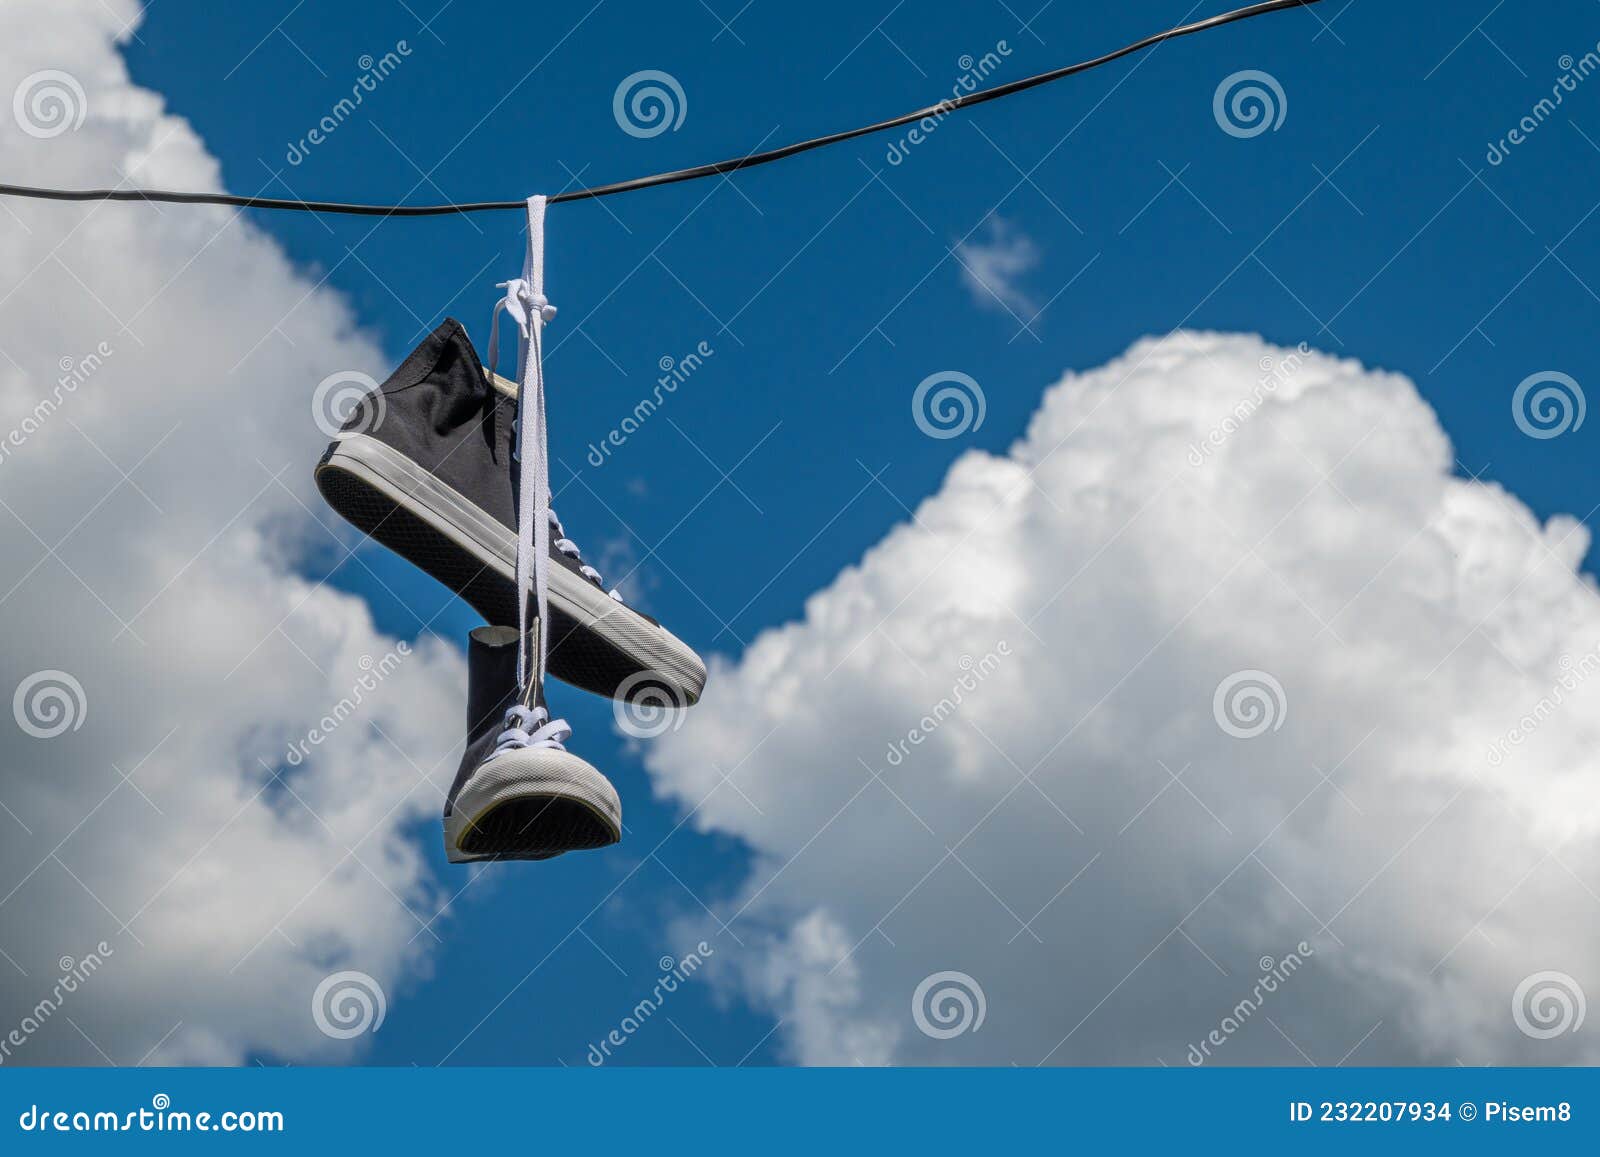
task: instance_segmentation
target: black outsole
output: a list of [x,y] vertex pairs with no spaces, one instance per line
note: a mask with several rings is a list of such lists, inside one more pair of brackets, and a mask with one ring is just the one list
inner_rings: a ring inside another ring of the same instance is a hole
[[546,859],[564,852],[601,848],[618,842],[618,835],[588,807],[574,800],[560,796],[531,796],[498,805],[462,833],[458,841],[459,850],[467,855],[509,859]]
[[[355,474],[325,461],[314,475],[320,493],[334,511],[365,534],[411,562],[460,596],[491,624],[513,626],[519,621],[515,585],[424,521]],[[557,680],[611,699],[626,681],[647,671],[627,654],[582,626],[577,620],[552,607],[548,647],[548,673]],[[635,696],[648,689],[642,685],[631,689]]]

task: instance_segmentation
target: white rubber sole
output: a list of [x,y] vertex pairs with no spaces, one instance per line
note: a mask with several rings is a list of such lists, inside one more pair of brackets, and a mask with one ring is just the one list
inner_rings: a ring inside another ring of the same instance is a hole
[[510,855],[504,848],[489,854],[477,854],[461,849],[462,838],[485,822],[501,807],[526,803],[537,808],[553,800],[565,800],[582,806],[610,833],[613,844],[621,837],[621,803],[613,785],[599,772],[573,753],[549,748],[528,748],[503,754],[481,766],[458,794],[450,814],[441,821],[448,862],[457,863],[513,858],[517,855],[542,858],[577,849],[534,841]]
[[[321,469],[339,469],[355,477],[423,521],[487,569],[515,587],[516,536],[509,528],[400,452],[365,433],[342,434]],[[623,654],[639,667],[640,675],[621,683],[630,694],[650,695],[655,684],[663,685],[686,707],[698,702],[706,681],[706,669],[696,653],[664,627],[652,625],[608,596],[602,589],[564,567],[553,565],[549,571],[549,599],[555,612],[563,614]]]

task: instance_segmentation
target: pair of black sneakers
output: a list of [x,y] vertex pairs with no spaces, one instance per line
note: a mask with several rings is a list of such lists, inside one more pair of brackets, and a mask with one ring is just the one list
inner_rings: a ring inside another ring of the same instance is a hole
[[[466,752],[444,808],[444,835],[451,862],[491,859],[543,859],[570,850],[608,845],[620,839],[620,801],[606,777],[564,747],[572,729],[550,715],[539,678],[519,687],[516,661],[525,641],[518,630],[517,550],[516,385],[485,369],[460,323],[449,319],[425,339],[383,385],[360,401],[316,467],[320,493],[340,515],[459,594],[489,622],[468,639],[468,738]],[[530,629],[545,632],[548,675],[610,698],[691,705],[699,699],[707,674],[700,658],[661,624],[610,593],[550,512],[547,622],[535,621]]]

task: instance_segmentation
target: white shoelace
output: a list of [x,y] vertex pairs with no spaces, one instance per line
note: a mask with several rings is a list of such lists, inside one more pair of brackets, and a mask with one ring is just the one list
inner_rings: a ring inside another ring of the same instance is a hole
[[563,743],[572,735],[571,727],[563,720],[551,720],[547,708],[540,706],[530,708],[517,703],[506,712],[504,728],[497,737],[495,750],[488,759],[492,759],[504,753],[529,747],[542,747],[564,751]]
[[[508,710],[494,755],[526,746],[556,747],[572,733],[564,721],[551,721],[547,709],[532,705],[544,676],[547,656],[548,578],[551,515],[549,504],[548,436],[542,363],[542,329],[557,313],[545,296],[543,275],[545,196],[533,196],[527,200],[527,246],[522,277],[499,284],[506,292],[493,313],[489,350],[490,366],[498,362],[498,329],[501,310],[508,312],[519,327],[518,378],[519,385],[514,453],[520,468],[517,498],[518,538],[516,566],[519,636],[517,675],[521,701]],[[536,599],[536,653],[530,656],[528,647],[530,570]],[[537,664],[529,671],[530,658]]]
[[[549,513],[550,521],[554,526],[557,537],[553,545],[560,552],[579,563],[579,572],[603,589],[604,585],[602,577],[595,568],[582,562],[581,552],[575,543],[567,537],[556,513],[550,508]],[[621,604],[626,605],[619,589],[614,588],[608,592],[610,598]]]

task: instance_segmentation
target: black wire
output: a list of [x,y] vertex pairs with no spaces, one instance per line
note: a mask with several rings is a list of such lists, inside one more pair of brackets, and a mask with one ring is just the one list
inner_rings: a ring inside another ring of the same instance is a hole
[[[984,103],[1108,64],[1157,44],[1271,12],[1308,6],[1321,0],[1268,0],[1260,3],[1158,33],[1094,59],[946,100],[892,119],[724,161],[587,188],[570,190],[549,197],[550,203],[596,198],[751,168],[819,148]],[[134,201],[191,204],[211,204],[260,209],[305,211],[362,215],[414,217],[524,209],[525,199],[417,206],[356,204],[179,191],[126,189],[65,190],[0,183],[0,195],[63,201]]]

